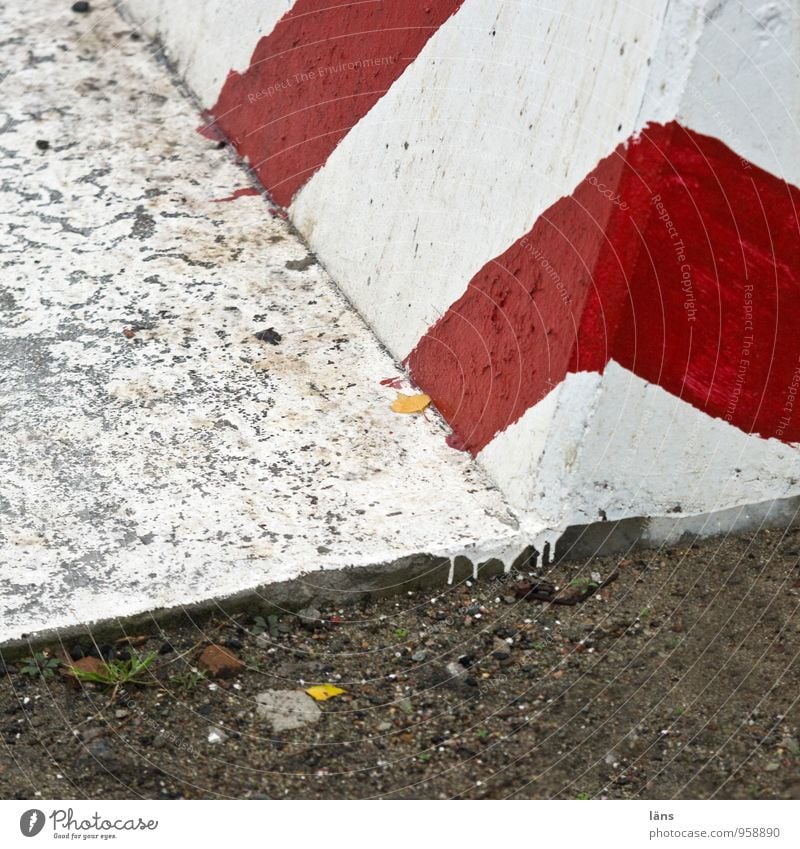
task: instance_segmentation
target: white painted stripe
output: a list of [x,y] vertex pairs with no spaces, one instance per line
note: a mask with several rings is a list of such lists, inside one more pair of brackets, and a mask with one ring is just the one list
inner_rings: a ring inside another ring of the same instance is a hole
[[569,375],[540,402],[527,410],[520,419],[498,434],[478,455],[478,459],[505,494],[506,498],[531,518],[529,524],[552,528],[566,528],[565,517],[570,514],[571,489],[576,475],[575,469],[602,384],[602,376],[598,373],[581,372]]
[[570,374],[551,394],[525,413],[522,418],[499,435],[477,456],[515,507],[529,510],[529,522],[538,527],[564,528],[571,525],[636,516],[671,517],[711,513],[740,505],[800,494],[800,447],[747,434],[721,419],[712,418],[654,384],[650,384],[612,361],[602,376],[594,373]]
[[434,35],[409,69],[346,138],[294,200],[291,217],[343,289],[396,356],[405,358],[432,322],[458,298],[476,271],[527,231],[545,208],[567,193],[634,128],[649,70],[646,62],[655,49],[666,0],[649,3],[646,11],[615,3],[598,4],[590,0],[542,4],[539,0],[470,0]]
[[783,0],[674,0],[669,5],[638,127],[650,121],[664,122],[675,119],[695,131],[718,138],[744,158],[795,185],[800,185],[800,3]]
[[151,37],[158,36],[166,46],[167,55],[205,106],[210,107],[215,103],[229,70],[245,70],[260,37],[271,32],[280,18],[293,6],[293,0],[174,0],[124,0],[127,6],[145,33]]

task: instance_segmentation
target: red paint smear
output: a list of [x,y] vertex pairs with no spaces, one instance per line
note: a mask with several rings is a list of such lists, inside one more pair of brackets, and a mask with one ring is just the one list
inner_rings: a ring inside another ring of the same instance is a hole
[[800,378],[800,190],[744,161],[720,141],[672,124],[647,126],[640,138],[616,149],[569,196],[558,201],[539,218],[530,232],[474,275],[465,293],[423,338],[407,360],[414,380],[428,393],[472,454],[477,452],[547,394],[571,371],[602,371],[611,359],[711,416],[727,420],[744,431],[789,442],[800,441],[800,400],[793,402]]
[[[370,110],[409,65],[441,24],[459,8],[463,0],[430,0],[424,3],[389,0],[298,0],[270,34],[259,41],[246,73],[230,72],[215,106],[210,110],[220,130],[247,159],[276,202],[287,207],[298,189],[319,169],[349,130]],[[345,67],[358,61],[359,67]]]
[[462,451],[467,451],[468,449],[462,438],[456,433],[447,434],[445,441],[447,445],[455,450]]
[[245,188],[236,189],[231,195],[223,198],[213,199],[212,202],[218,203],[225,202],[229,202],[237,199],[243,196],[256,196],[262,194],[259,190],[253,187],[249,187]]
[[380,380],[380,385],[389,387],[396,390],[401,390],[403,377],[393,377]]

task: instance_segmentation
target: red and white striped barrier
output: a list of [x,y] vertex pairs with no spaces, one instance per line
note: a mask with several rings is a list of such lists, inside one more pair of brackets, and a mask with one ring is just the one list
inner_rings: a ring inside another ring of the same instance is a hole
[[[784,0],[649,0],[640,3],[542,0],[309,0],[258,2],[127,0],[145,30],[161,35],[168,53],[208,108],[208,126],[230,139],[381,339],[434,401],[453,429],[452,445],[472,451],[533,528],[558,533],[568,526],[631,517],[667,517],[677,529],[699,528],[697,518],[738,506],[768,504],[800,494],[800,64],[800,7]],[[742,524],[744,513],[733,511],[727,524]]]

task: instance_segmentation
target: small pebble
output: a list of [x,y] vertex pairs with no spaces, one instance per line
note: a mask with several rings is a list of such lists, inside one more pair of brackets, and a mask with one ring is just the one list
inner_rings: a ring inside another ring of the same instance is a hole
[[312,607],[308,607],[298,611],[297,616],[302,626],[309,630],[316,630],[323,627],[322,616],[321,612],[317,609]]
[[210,726],[207,739],[209,743],[213,745],[225,742],[227,735],[223,730],[214,726]]
[[258,331],[254,335],[257,340],[268,343],[272,345],[277,345],[283,337],[271,327],[264,330]]

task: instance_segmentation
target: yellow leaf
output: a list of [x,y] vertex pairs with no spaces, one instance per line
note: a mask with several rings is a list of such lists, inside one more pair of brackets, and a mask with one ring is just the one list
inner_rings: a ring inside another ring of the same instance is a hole
[[408,395],[398,392],[397,398],[391,403],[391,410],[397,413],[418,413],[423,411],[430,403],[431,399],[427,394],[422,394]]
[[323,684],[310,687],[306,689],[306,693],[317,701],[324,701],[328,699],[345,693],[346,691],[331,684]]

